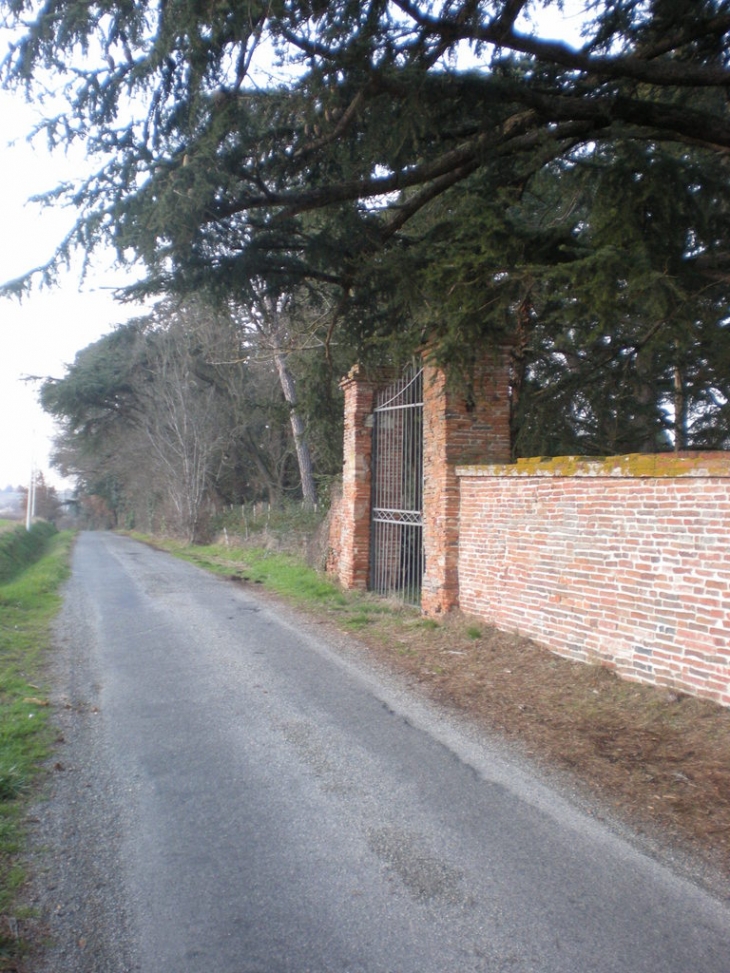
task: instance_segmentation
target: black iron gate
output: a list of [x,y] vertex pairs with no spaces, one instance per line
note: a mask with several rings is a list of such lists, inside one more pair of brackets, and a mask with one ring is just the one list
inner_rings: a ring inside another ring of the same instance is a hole
[[423,376],[421,367],[412,366],[404,371],[404,376],[376,394],[374,413],[372,489],[370,589],[380,594],[397,597],[406,603],[419,604],[424,563],[422,502],[423,490]]

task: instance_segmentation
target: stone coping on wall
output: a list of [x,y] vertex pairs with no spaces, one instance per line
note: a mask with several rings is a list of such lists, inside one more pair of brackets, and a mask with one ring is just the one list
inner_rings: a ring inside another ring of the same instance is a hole
[[479,465],[458,465],[455,470],[458,477],[525,477],[654,478],[709,477],[730,478],[730,452],[710,451],[648,454],[630,454],[607,457],[566,456],[558,457],[536,457],[520,459],[513,463],[491,463]]

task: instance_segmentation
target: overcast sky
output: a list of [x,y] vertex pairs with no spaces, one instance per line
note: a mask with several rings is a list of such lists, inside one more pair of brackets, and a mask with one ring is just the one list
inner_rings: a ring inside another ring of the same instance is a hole
[[[23,381],[28,376],[63,376],[65,364],[73,362],[76,352],[93,342],[114,325],[134,315],[133,309],[116,306],[111,297],[111,286],[123,278],[109,270],[109,263],[80,288],[78,274],[69,273],[57,289],[32,294],[21,302],[0,298],[0,486],[27,484],[33,462],[57,486],[63,485],[48,460],[53,423],[37,404],[38,382]],[[40,145],[33,148],[24,140],[34,121],[33,111],[19,98],[0,92],[0,116],[4,122],[0,144],[0,282],[11,280],[46,261],[73,222],[73,214],[63,210],[44,210],[25,201],[32,195],[54,187],[61,178],[81,168],[81,163],[54,153],[53,159]]]

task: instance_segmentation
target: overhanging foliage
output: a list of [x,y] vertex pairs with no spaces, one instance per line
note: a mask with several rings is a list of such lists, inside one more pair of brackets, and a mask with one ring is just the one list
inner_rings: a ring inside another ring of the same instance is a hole
[[[246,302],[252,280],[265,280],[271,292],[290,292],[307,279],[339,292],[329,337],[347,344],[354,355],[406,355],[427,335],[444,361],[464,367],[480,342],[509,339],[516,342],[515,442],[517,450],[572,449],[589,452],[677,445],[721,445],[727,442],[729,247],[727,192],[730,3],[725,0],[599,0],[565,5],[557,0],[416,0],[234,2],[13,0],[4,7],[16,40],[3,66],[3,83],[37,94],[50,76],[61,88],[66,107],[40,126],[53,145],[83,140],[100,166],[83,184],[61,187],[48,199],[76,206],[79,222],[44,273],[50,280],[70,251],[112,244],[122,259],[141,259],[149,272],[141,291],[205,290]],[[564,8],[583,13],[583,38],[577,46],[558,40]],[[276,51],[281,84],[264,78]]]

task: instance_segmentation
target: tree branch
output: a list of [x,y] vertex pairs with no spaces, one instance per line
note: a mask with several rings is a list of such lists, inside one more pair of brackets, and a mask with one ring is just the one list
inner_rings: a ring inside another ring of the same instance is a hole
[[423,32],[447,41],[449,46],[460,41],[475,41],[494,45],[533,56],[542,62],[551,63],[592,76],[637,81],[662,85],[702,87],[724,87],[730,85],[730,71],[721,66],[713,67],[675,60],[656,60],[659,53],[668,53],[698,37],[707,37],[709,33],[721,39],[730,29],[730,14],[722,14],[685,33],[674,35],[672,47],[668,46],[668,37],[657,49],[630,55],[596,56],[585,50],[576,50],[561,42],[542,39],[514,31],[514,24],[519,10],[512,16],[513,8],[522,6],[509,0],[500,16],[486,24],[461,22],[458,17],[446,18],[429,16],[423,13],[409,0],[393,0],[396,6],[417,24]]

